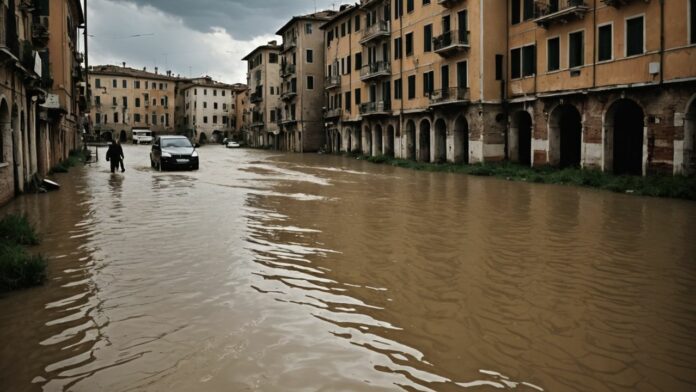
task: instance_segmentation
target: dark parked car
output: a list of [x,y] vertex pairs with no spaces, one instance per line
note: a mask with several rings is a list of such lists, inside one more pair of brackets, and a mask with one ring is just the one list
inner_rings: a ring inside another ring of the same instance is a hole
[[150,155],[151,165],[152,167],[162,171],[177,168],[182,168],[195,170],[199,170],[199,156],[195,146],[184,136],[158,136],[153,143]]

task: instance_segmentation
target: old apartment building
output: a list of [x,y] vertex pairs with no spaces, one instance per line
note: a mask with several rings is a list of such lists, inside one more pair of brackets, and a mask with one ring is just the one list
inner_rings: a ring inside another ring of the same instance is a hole
[[249,89],[249,104],[247,124],[247,142],[254,147],[261,147],[272,146],[279,148],[279,140],[280,128],[277,116],[280,103],[281,78],[280,73],[280,56],[281,46],[274,40],[265,45],[259,46],[242,59],[248,63],[247,80],[247,85]]
[[90,85],[92,90],[92,110],[90,114],[90,122],[93,132],[103,140],[107,140],[112,138],[125,142],[132,139],[132,129],[148,129],[154,132],[173,132],[174,128],[176,88],[178,79],[168,71],[164,74],[160,74],[157,68],[152,72],[123,66],[109,65],[90,67],[89,74]]
[[202,145],[208,141],[222,141],[224,137],[230,136],[237,131],[241,124],[238,120],[243,109],[238,106],[238,95],[246,91],[246,86],[242,84],[231,85],[215,81],[208,77],[203,77],[178,82],[178,88],[177,105],[180,121],[177,125],[179,133],[187,134]]
[[70,151],[79,147],[83,123],[82,113],[87,110],[84,77],[80,63],[84,60],[83,54],[78,51],[78,29],[84,26],[84,16],[80,2],[76,0],[35,1],[19,0],[0,0],[0,205],[6,203],[15,195],[24,191],[34,177],[46,175],[50,168],[67,157]]
[[307,152],[319,151],[325,144],[323,114],[320,109],[324,102],[324,35],[320,28],[335,12],[331,11],[323,11],[317,13],[294,17],[275,33],[283,38],[280,73],[282,79],[280,97],[282,101],[277,109],[276,120],[280,122],[281,132],[275,145],[284,151]]
[[327,147],[334,151],[358,151],[373,155],[386,154],[423,161],[480,162],[508,159],[526,164],[593,167],[618,173],[694,172],[694,100],[696,73],[693,0],[658,1],[602,0],[512,0],[496,2],[463,0],[363,0],[358,6],[345,6],[325,25],[326,129]]

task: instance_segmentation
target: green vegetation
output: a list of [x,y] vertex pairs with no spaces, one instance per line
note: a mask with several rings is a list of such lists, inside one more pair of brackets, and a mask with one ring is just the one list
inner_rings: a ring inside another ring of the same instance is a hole
[[89,150],[76,150],[72,150],[70,153],[68,158],[60,162],[50,169],[50,174],[59,173],[67,173],[71,167],[77,166],[79,164],[86,162],[90,159],[91,153]]
[[8,215],[0,220],[0,292],[29,287],[41,284],[45,280],[47,263],[41,255],[32,255],[28,253],[25,246],[39,244],[39,239],[34,229],[24,216]]
[[696,177],[670,176],[619,176],[602,172],[598,170],[586,170],[575,168],[560,169],[548,166],[536,168],[529,167],[507,162],[466,165],[462,164],[442,163],[425,163],[382,156],[369,157],[360,155],[359,159],[364,159],[375,164],[387,164],[393,166],[424,171],[439,172],[461,173],[477,176],[485,176],[502,178],[513,181],[521,181],[539,183],[573,185],[598,188],[615,192],[657,197],[663,197],[696,200]]

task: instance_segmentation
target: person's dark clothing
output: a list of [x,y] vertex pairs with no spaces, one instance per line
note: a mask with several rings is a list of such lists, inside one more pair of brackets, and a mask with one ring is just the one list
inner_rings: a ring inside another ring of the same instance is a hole
[[113,173],[118,170],[119,166],[122,166],[122,160],[124,157],[123,150],[120,144],[112,143],[109,147],[107,151],[106,156],[107,161],[110,161],[111,172]]

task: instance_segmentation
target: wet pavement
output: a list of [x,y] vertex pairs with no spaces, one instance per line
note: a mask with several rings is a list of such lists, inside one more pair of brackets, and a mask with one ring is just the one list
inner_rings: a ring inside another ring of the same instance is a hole
[[110,175],[106,161],[56,177],[63,187],[58,193],[23,196],[0,211],[26,213],[42,234],[43,243],[36,249],[49,258],[49,281],[43,287],[0,295],[0,391],[465,391],[696,391],[696,203],[629,196],[573,187],[517,183],[452,174],[417,172],[334,156],[296,155],[212,146],[201,148],[201,169],[196,172],[156,172],[150,169],[147,146],[125,146],[126,173]]

